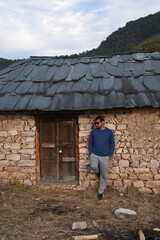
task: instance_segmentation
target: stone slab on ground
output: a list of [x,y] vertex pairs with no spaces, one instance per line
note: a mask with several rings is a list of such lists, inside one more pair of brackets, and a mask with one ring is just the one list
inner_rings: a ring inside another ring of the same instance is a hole
[[122,219],[126,217],[129,218],[136,218],[136,214],[137,215],[135,211],[128,209],[120,208],[116,210],[115,210],[114,214],[116,218],[118,218]]
[[81,222],[73,222],[72,225],[72,230],[77,229],[86,229],[87,227],[87,225],[85,221]]

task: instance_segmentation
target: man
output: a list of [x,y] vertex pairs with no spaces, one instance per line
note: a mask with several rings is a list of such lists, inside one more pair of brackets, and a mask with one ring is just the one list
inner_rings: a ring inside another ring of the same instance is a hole
[[101,201],[104,197],[104,190],[106,186],[107,182],[107,175],[108,171],[109,161],[114,152],[115,147],[115,143],[113,134],[111,130],[107,128],[105,128],[104,123],[105,125],[104,118],[101,116],[97,116],[95,120],[95,122],[96,128],[92,130],[91,134],[90,135],[89,142],[88,146],[90,155],[90,168],[95,171],[97,176],[100,177],[100,185],[98,191],[98,197]]

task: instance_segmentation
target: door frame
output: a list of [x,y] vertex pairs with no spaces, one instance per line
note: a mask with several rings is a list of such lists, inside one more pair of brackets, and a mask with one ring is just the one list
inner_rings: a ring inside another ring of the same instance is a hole
[[[79,133],[78,120],[78,116],[74,114],[53,114],[40,114],[35,117],[36,125],[36,166],[37,178],[36,176],[37,183],[44,184],[68,184],[72,185],[75,184],[79,184]],[[75,145],[76,151],[76,172],[76,177],[77,177],[76,181],[72,182],[67,182],[63,183],[58,181],[56,182],[46,183],[42,182],[41,178],[40,161],[40,119],[42,119],[43,118],[61,119],[74,119],[75,123],[75,137],[76,141]]]

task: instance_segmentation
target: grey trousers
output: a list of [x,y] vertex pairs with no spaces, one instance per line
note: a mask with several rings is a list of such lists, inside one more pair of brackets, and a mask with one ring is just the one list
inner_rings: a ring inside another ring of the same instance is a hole
[[100,170],[100,183],[98,191],[99,194],[102,194],[103,193],[107,183],[107,178],[109,162],[109,157],[105,156],[104,157],[102,156],[98,156],[93,153],[90,156],[90,168],[98,174]]

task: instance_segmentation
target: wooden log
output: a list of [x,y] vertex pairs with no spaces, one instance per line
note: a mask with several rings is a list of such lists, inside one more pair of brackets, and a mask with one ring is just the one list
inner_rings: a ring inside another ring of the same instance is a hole
[[99,238],[98,234],[94,234],[96,235],[85,235],[81,236],[83,235],[79,236],[73,236],[72,239],[75,240],[96,240],[97,239],[98,240]]
[[138,235],[139,235],[139,239],[142,240],[146,240],[146,239],[142,230],[139,230]]

